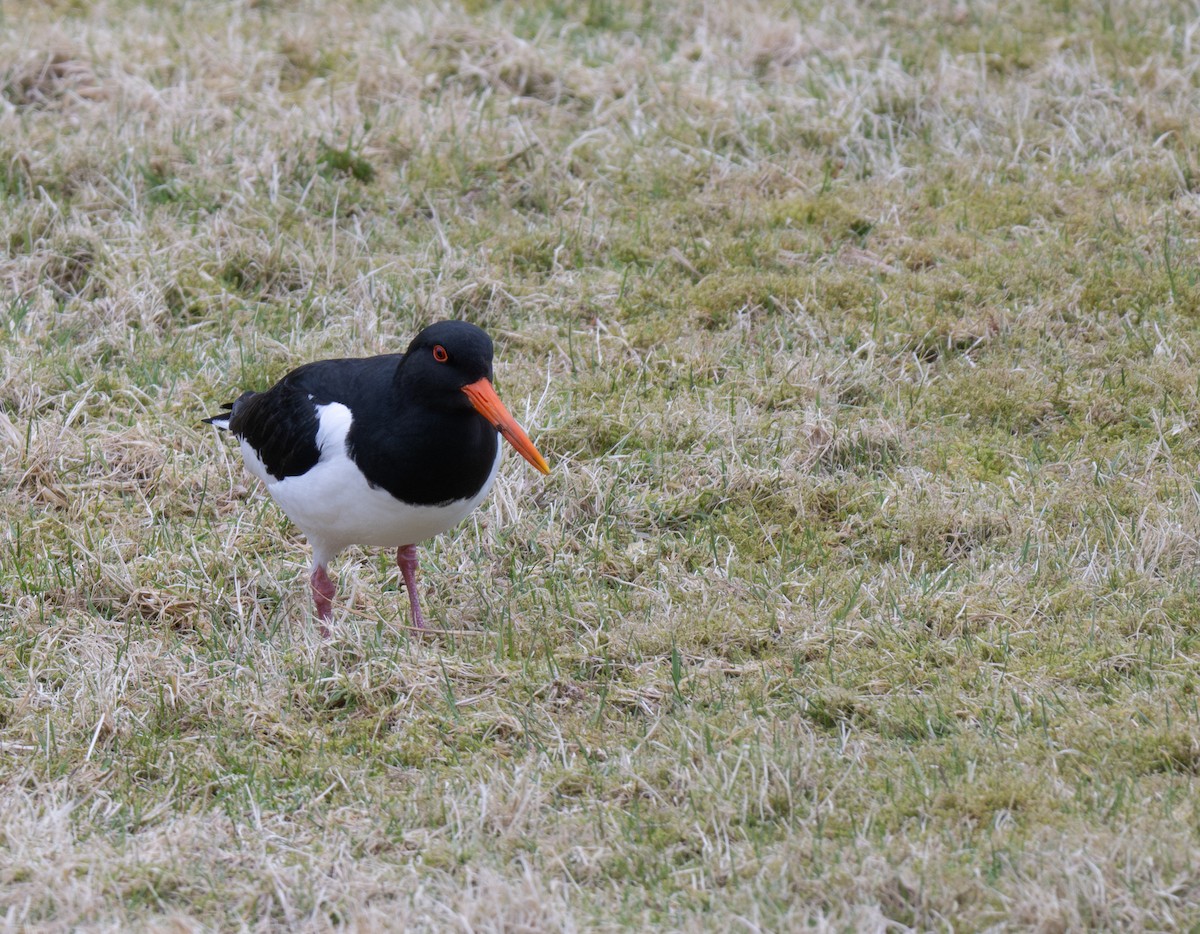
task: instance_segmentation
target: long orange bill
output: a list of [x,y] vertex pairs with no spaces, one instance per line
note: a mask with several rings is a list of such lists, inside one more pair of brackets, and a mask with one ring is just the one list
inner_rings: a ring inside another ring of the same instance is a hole
[[549,474],[549,466],[525,432],[513,418],[502,403],[489,380],[485,377],[462,388],[467,395],[472,404],[531,465],[544,474]]

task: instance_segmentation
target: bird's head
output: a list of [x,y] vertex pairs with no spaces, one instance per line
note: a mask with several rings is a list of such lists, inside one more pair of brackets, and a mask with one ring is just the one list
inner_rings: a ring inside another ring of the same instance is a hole
[[493,345],[491,339],[481,328],[463,321],[444,321],[433,324],[419,332],[410,344],[401,365],[401,375],[406,395],[434,408],[472,409],[485,419],[532,465],[542,473],[549,473],[549,466],[520,426],[507,411],[492,385],[493,367]]

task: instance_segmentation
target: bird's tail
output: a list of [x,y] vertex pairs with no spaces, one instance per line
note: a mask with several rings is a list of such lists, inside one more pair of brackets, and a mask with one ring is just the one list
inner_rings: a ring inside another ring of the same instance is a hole
[[234,409],[247,398],[256,394],[252,391],[245,391],[238,399],[233,402],[224,404],[222,413],[203,419],[202,422],[214,425],[216,427],[223,430],[230,430],[230,420],[234,414]]
[[202,419],[202,422],[210,424],[222,430],[229,430],[229,421],[232,415],[233,403],[228,403],[223,406],[224,411],[220,414]]

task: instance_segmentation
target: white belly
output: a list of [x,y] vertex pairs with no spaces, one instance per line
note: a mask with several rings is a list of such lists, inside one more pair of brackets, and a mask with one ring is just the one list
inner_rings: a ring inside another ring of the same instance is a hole
[[351,544],[392,547],[419,543],[459,524],[486,498],[496,476],[503,446],[497,444],[497,455],[487,479],[476,496],[435,506],[405,504],[381,488],[373,488],[347,454],[345,441],[352,421],[350,410],[338,403],[318,407],[320,426],[317,439],[321,454],[318,463],[305,474],[278,480],[269,475],[250,447],[242,441],[242,452],[249,470],[264,481],[272,497],[309,540],[314,549],[314,563],[323,564]]

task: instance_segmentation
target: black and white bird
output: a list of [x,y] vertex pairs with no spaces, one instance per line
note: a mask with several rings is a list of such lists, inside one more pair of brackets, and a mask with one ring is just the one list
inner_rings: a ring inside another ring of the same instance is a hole
[[409,595],[414,627],[426,626],[417,596],[417,544],[457,525],[483,501],[492,486],[501,459],[500,435],[543,475],[549,472],[548,464],[499,399],[493,387],[493,344],[486,332],[464,321],[443,321],[423,329],[404,353],[313,362],[295,369],[265,392],[246,391],[221,414],[204,420],[233,434],[240,442],[244,463],[313,546],[311,585],[316,612],[326,633],[336,589],[328,574],[329,561],[350,544],[397,548],[397,562]]

